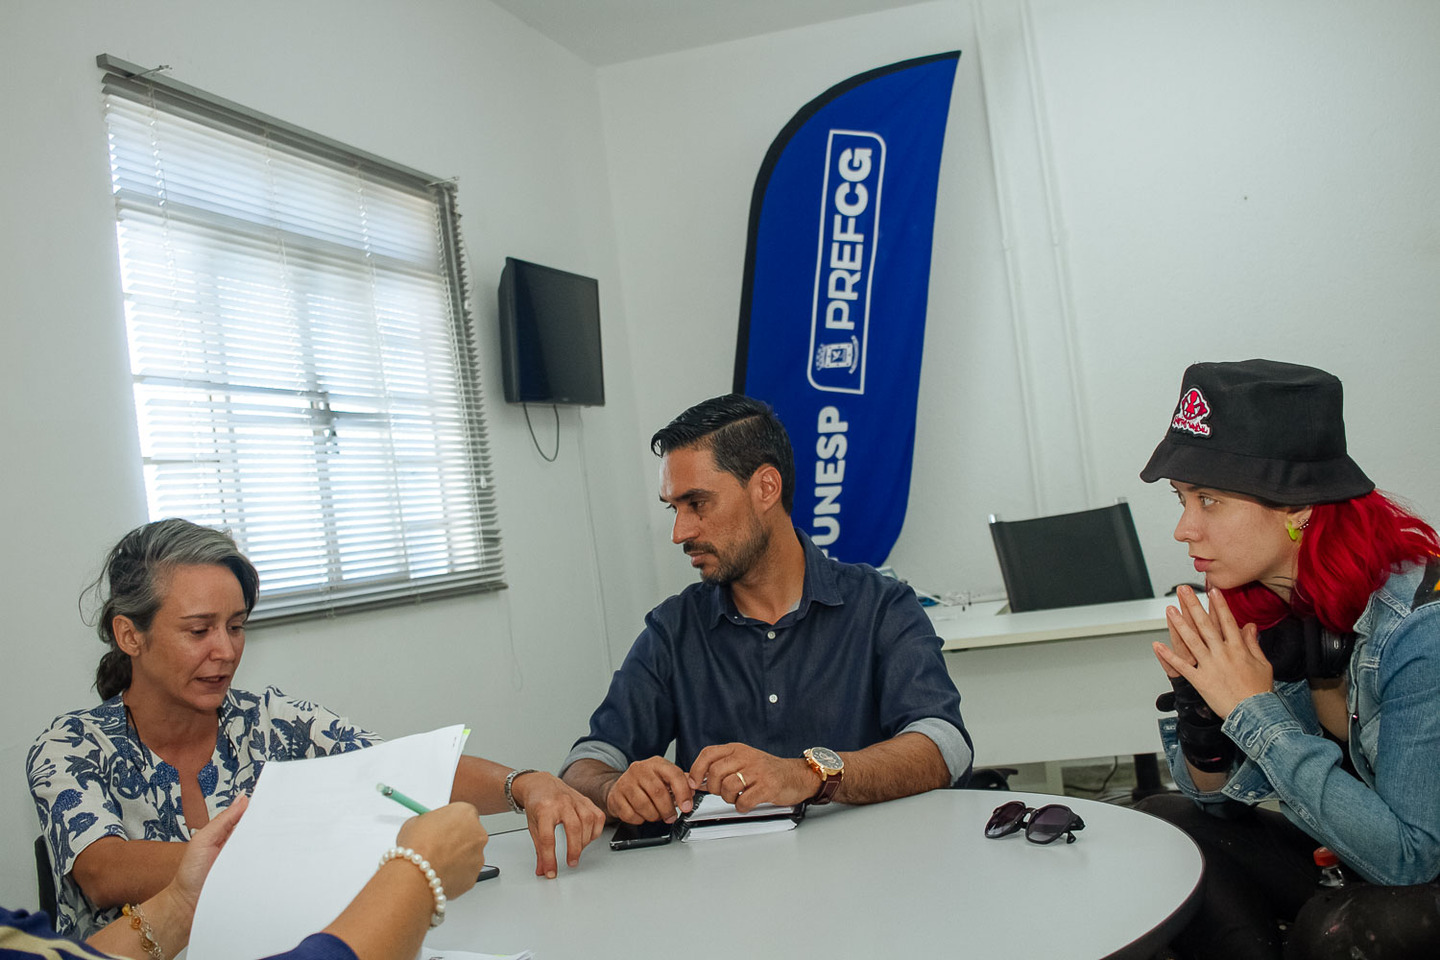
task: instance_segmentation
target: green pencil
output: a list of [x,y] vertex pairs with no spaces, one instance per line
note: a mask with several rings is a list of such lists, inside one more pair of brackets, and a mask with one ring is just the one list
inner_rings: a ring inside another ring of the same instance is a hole
[[404,794],[383,783],[377,783],[376,788],[382,795],[395,801],[417,814],[427,814],[430,810]]

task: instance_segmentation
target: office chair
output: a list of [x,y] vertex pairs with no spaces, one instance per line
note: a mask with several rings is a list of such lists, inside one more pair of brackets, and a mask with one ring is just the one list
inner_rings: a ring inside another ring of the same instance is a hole
[[1154,594],[1128,503],[1122,499],[1109,507],[1019,521],[1003,521],[991,515],[990,528],[1012,613],[1154,597]]
[[[991,515],[990,528],[1012,613],[1155,597],[1128,503],[1121,497],[1113,506],[1028,520],[1005,522]],[[1136,785],[1132,793],[1134,801],[1163,790],[1156,754],[1135,754]]]
[[982,790],[1010,791],[1009,778],[1019,772],[1017,768],[1005,767],[996,768],[975,768],[964,789]]
[[39,903],[39,909],[47,914],[53,931],[57,920],[57,894],[46,838],[42,835],[36,838],[34,845]]

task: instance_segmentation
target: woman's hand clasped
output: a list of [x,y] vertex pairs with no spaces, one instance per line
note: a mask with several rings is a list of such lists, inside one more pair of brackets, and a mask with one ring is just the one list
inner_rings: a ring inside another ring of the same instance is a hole
[[1206,611],[1191,588],[1182,585],[1177,591],[1178,607],[1167,608],[1167,623],[1171,646],[1157,642],[1153,645],[1156,656],[1168,677],[1182,676],[1192,684],[1217,716],[1227,717],[1237,704],[1250,696],[1273,690],[1273,668],[1261,650],[1255,625],[1238,626],[1220,590],[1208,590],[1210,610]]

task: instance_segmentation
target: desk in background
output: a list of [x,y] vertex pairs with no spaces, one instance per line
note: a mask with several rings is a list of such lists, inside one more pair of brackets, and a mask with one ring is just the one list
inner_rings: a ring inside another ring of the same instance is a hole
[[975,742],[976,766],[1032,763],[1091,757],[1157,753],[1160,749],[1155,698],[1169,687],[1151,649],[1151,641],[1167,639],[1164,610],[1173,600],[1149,599],[1011,614],[1001,612],[1004,602],[977,603],[966,607],[933,607],[926,610],[942,642],[948,669],[962,696],[962,714]]
[[1127,808],[1083,800],[1066,801],[1087,823],[1074,844],[1032,845],[1019,834],[998,840],[985,840],[982,829],[997,803],[1016,798],[1038,807],[1054,797],[986,791],[942,790],[868,807],[815,807],[796,831],[617,852],[608,849],[608,834],[585,851],[578,869],[561,868],[556,881],[535,878],[532,841],[524,830],[497,835],[486,848],[487,860],[500,866],[502,874],[448,905],[446,922],[427,937],[427,948],[506,954],[532,947],[538,960],[669,960],[752,960],[756,958],[1009,957],[1086,960],[1114,955],[1147,959],[1187,916],[1202,872],[1201,855],[1189,837],[1167,823]]

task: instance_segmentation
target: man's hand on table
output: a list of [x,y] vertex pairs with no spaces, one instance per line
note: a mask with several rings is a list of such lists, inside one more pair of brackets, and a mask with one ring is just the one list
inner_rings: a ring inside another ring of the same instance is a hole
[[689,786],[693,789],[703,789],[734,805],[739,812],[747,813],[763,802],[786,806],[800,803],[814,796],[820,789],[821,777],[804,758],[779,758],[742,743],[729,743],[706,747],[699,753],[688,775]]
[[693,807],[693,788],[684,771],[662,757],[655,756],[630,764],[611,785],[605,797],[609,814],[624,822],[634,824],[662,820],[667,823],[673,823],[681,813],[688,813]]

